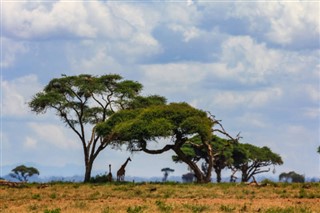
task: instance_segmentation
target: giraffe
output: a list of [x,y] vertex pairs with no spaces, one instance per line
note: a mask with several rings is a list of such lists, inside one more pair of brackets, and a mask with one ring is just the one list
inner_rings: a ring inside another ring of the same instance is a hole
[[124,164],[123,164],[117,172],[117,181],[124,181],[125,173],[125,168],[128,162],[132,160],[130,159],[132,158],[128,157]]
[[112,182],[112,177],[111,168],[111,164],[109,164],[109,172],[107,176],[107,182]]

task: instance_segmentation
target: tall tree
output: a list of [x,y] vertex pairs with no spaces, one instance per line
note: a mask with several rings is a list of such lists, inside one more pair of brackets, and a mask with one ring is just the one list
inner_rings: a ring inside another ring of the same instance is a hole
[[241,171],[242,175],[241,181],[246,182],[250,180],[254,175],[270,171],[270,168],[265,168],[272,165],[274,166],[277,165],[282,165],[283,163],[281,156],[277,154],[272,152],[269,147],[259,147],[249,144],[238,144],[234,146],[233,157],[234,160],[233,163],[234,168]]
[[317,151],[320,155],[320,145],[317,150]]
[[22,181],[27,182],[29,177],[33,176],[34,175],[38,175],[40,174],[38,170],[36,168],[32,167],[26,167],[25,165],[22,165],[18,166],[12,170],[12,173],[10,173],[10,176],[19,180],[20,181]]
[[[185,103],[172,103],[167,105],[152,106],[144,109],[128,110],[124,110],[114,114],[105,122],[97,126],[97,130],[99,134],[104,136],[105,140],[113,140],[118,141],[118,144],[126,144],[129,150],[134,151],[143,151],[150,154],[160,154],[170,150],[173,150],[178,157],[192,169],[198,182],[202,183],[211,181],[212,161],[212,147],[210,143],[212,134],[212,127],[217,121],[210,119],[206,112],[196,109]],[[198,165],[194,162],[183,152],[182,148],[185,143],[189,143],[189,139],[196,135],[200,138],[200,145],[208,154],[209,162],[209,168],[206,173],[202,172]],[[158,149],[151,149],[149,148],[152,143],[153,142],[163,143],[162,148]],[[170,139],[168,140],[158,140],[160,139]]]
[[84,182],[88,182],[90,179],[93,162],[101,151],[107,147],[111,141],[101,140],[100,136],[96,134],[95,125],[108,119],[108,117],[118,110],[123,109],[136,107],[135,97],[144,100],[146,105],[154,103],[156,99],[159,103],[166,100],[162,97],[156,96],[152,96],[150,101],[147,97],[139,97],[142,87],[140,83],[128,80],[123,80],[120,75],[112,74],[97,76],[86,74],[75,76],[63,76],[59,78],[52,79],[45,87],[42,91],[36,94],[29,103],[31,110],[37,113],[45,113],[48,109],[52,109],[56,114],[78,137],[82,145],[84,155],[85,171]]

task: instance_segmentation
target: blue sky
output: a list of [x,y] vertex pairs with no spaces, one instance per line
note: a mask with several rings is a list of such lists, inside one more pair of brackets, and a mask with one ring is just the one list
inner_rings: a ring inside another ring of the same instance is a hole
[[[210,112],[220,119],[227,131],[234,135],[241,131],[242,142],[262,146],[267,146],[283,157],[284,165],[276,168],[275,178],[282,172],[294,171],[307,176],[320,176],[320,155],[316,153],[320,138],[320,94],[319,36],[320,32],[320,4],[316,1],[195,1],[36,1],[9,1],[3,0],[1,6],[1,176],[6,174],[12,165],[31,163],[41,166],[41,176],[83,174],[83,158],[80,144],[73,132],[65,127],[53,113],[38,115],[32,113],[26,104],[36,92],[40,91],[49,80],[62,74],[73,75],[88,73],[95,75],[118,73],[126,79],[140,81],[144,86],[144,95],[157,94],[167,97],[169,102],[185,101],[193,106]],[[165,167],[175,168],[173,175],[181,175],[187,172],[187,166],[171,162],[171,153],[155,156],[139,153],[131,154],[123,150],[114,150],[107,148],[100,155],[94,164],[94,171],[106,171],[109,163],[113,164],[113,173],[118,169],[129,155],[132,159],[127,168],[127,175],[149,177],[162,175],[160,170]],[[61,174],[53,173],[52,167],[61,167]],[[76,169],[68,171],[62,169],[71,165]]]

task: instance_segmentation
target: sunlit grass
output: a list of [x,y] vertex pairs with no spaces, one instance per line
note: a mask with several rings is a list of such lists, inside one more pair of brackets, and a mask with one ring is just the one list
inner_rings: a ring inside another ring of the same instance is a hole
[[100,212],[212,212],[286,212],[290,210],[294,212],[319,212],[320,206],[320,183],[296,184],[290,184],[278,183],[270,185],[258,187],[232,183],[213,184],[184,184],[170,183],[166,184],[160,183],[118,183],[96,184],[68,183],[49,183],[48,187],[39,189],[37,184],[28,184],[23,188],[9,188],[6,186],[0,186],[0,212]]

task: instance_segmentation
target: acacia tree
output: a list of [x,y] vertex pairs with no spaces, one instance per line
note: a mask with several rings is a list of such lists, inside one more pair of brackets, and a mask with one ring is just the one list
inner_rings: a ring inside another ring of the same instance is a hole
[[165,99],[159,96],[143,97],[138,96],[142,89],[142,85],[140,83],[128,80],[122,80],[121,75],[111,74],[99,76],[94,76],[86,74],[75,76],[65,76],[53,79],[48,83],[43,90],[35,95],[29,103],[31,110],[37,113],[45,113],[48,109],[52,109],[61,120],[77,135],[81,142],[84,154],[85,171],[84,182],[90,181],[91,172],[94,161],[100,152],[108,146],[111,141],[101,140],[100,136],[96,134],[95,125],[108,119],[108,117],[118,110],[122,109],[139,107],[134,99],[138,98],[145,101],[141,103],[148,105],[155,102],[164,103]]
[[164,172],[163,182],[166,182],[170,172],[174,172],[175,170],[168,167],[161,169],[162,172]]
[[[185,103],[172,103],[168,105],[161,105],[148,107],[148,108],[132,110],[123,110],[114,114],[105,122],[98,125],[97,128],[98,133],[103,136],[105,140],[109,140],[116,141],[120,144],[126,144],[130,151],[142,151],[151,154],[160,154],[170,150],[174,151],[181,161],[187,164],[194,173],[198,183],[211,182],[212,160],[212,147],[210,143],[212,135],[212,127],[218,122],[208,117],[207,113],[201,110],[196,109]],[[201,168],[186,155],[182,149],[183,145],[187,143],[192,143],[189,139],[195,135],[199,136],[200,144],[194,144],[200,147],[208,153],[209,163],[209,169],[205,172],[201,171]],[[162,148],[156,149],[151,149],[149,148],[152,143],[153,142],[163,143]]]
[[270,171],[270,168],[264,168],[272,165],[274,166],[277,165],[282,165],[283,163],[281,156],[271,151],[270,148],[266,147],[265,146],[261,148],[250,144],[238,144],[234,146],[233,157],[233,165],[234,169],[241,171],[242,175],[241,181],[246,182],[250,180],[254,175]]
[[33,176],[34,175],[38,175],[40,174],[38,170],[36,168],[32,167],[26,167],[25,165],[22,165],[18,166],[12,170],[12,173],[10,173],[10,176],[19,180],[20,181],[22,181],[27,182],[29,177]]
[[317,151],[320,155],[320,145],[317,150]]
[[302,175],[295,173],[297,172],[292,171],[287,173],[284,172],[279,175],[279,181],[290,182],[290,181],[294,183],[301,183],[305,182],[305,177]]
[[[216,174],[216,179],[218,183],[221,182],[221,171],[225,168],[231,165],[233,161],[232,156],[232,140],[228,140],[217,136],[218,135],[212,135],[212,139],[210,142],[212,149],[213,160],[212,165],[214,170]],[[198,137],[194,137],[189,140],[193,143],[187,143],[183,145],[182,149],[185,154],[189,158],[196,163],[202,162],[202,170],[205,171],[208,169],[209,161],[208,155],[207,155],[206,151],[202,149],[199,142],[200,142]],[[181,162],[178,156],[174,155],[176,156],[172,156],[174,162]]]

